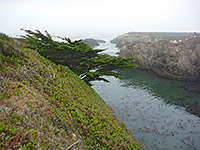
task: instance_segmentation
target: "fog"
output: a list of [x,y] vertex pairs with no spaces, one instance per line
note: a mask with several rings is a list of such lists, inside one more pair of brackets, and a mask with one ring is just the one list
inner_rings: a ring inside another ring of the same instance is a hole
[[37,29],[42,31],[46,30],[53,34],[66,36],[67,35],[83,34],[88,35],[97,34],[121,34],[132,31],[155,32],[200,32],[200,0],[0,0],[0,32],[2,32],[11,35],[23,34],[20,28],[35,30]]

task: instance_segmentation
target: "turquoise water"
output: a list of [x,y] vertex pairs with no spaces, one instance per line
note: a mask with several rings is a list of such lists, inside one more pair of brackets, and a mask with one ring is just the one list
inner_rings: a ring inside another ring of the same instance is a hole
[[151,93],[155,96],[163,99],[167,104],[181,106],[187,108],[195,104],[197,104],[197,106],[200,110],[200,94],[195,94],[184,90],[184,86],[192,83],[187,82],[182,82],[174,80],[172,80],[161,77],[149,72],[137,69],[129,69],[125,71],[119,71],[120,73],[124,78],[124,80],[121,80],[122,86],[124,86],[131,87],[129,86],[139,87],[146,90]]
[[[190,83],[186,83],[174,80],[170,80],[142,70],[134,69],[127,69],[129,70],[118,71],[125,79],[117,79],[113,77],[107,77],[107,79],[111,81],[110,83],[100,82],[93,82],[93,87],[97,92],[106,102],[106,103],[112,107],[115,113],[119,118],[122,121],[127,125],[136,139],[144,144],[147,150],[200,150],[200,118],[196,115],[192,114],[190,110],[190,106],[194,104],[196,105],[200,103],[200,94],[193,94],[188,92],[183,89],[183,86]],[[113,45],[109,45],[109,43],[100,46],[100,48],[108,48],[112,46],[110,52],[114,53],[114,51],[117,52],[117,48],[113,48]]]

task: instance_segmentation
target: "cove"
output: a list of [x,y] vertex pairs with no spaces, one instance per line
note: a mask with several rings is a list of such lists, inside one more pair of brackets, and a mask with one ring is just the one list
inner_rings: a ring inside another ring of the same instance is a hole
[[[183,89],[183,86],[189,84],[189,83],[172,80],[161,77],[149,72],[143,70],[135,69],[127,69],[129,70],[118,71],[125,79],[117,79],[113,77],[108,77],[106,78],[112,82],[107,83],[98,81],[93,82],[93,87],[98,94],[106,101],[106,103],[112,107],[117,117],[127,125],[136,139],[144,144],[146,149],[149,150],[198,150],[200,146],[199,140],[200,138],[200,118],[195,113],[191,111],[192,106],[195,105],[195,107],[199,108],[200,98],[200,94],[195,94],[188,92]],[[112,46],[114,46],[109,43],[100,46],[100,48],[108,48]],[[111,49],[112,53],[115,50]]]

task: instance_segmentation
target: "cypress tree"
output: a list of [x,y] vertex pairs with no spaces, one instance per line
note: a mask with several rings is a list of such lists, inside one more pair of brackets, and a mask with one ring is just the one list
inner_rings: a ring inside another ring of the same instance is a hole
[[105,51],[102,49],[95,49],[86,44],[80,40],[72,41],[68,38],[62,37],[55,37],[60,40],[53,40],[52,36],[46,31],[45,30],[45,34],[44,34],[38,30],[34,31],[28,30],[23,30],[27,33],[25,36],[21,36],[26,39],[27,45],[26,47],[37,50],[44,57],[49,59],[57,64],[65,65],[67,66],[80,77],[88,84],[92,81],[98,80],[102,80],[106,82],[110,82],[101,76],[107,75],[105,76],[114,76],[118,78],[121,78],[120,74],[119,74],[112,70],[121,69],[122,69],[130,67],[135,67],[136,65],[135,64],[131,64],[130,61],[134,59],[133,57],[129,58],[122,58],[106,55],[108,54],[99,53]]

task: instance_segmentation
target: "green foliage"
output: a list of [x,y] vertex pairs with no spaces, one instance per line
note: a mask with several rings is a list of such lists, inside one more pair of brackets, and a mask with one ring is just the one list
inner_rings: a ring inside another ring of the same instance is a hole
[[[43,57],[33,50],[29,49],[24,49],[24,57],[14,57],[2,55],[3,63],[3,68],[10,66],[8,69],[4,69],[0,75],[0,98],[2,106],[0,109],[0,149],[66,149],[76,141],[80,141],[75,147],[75,149],[143,149],[143,146],[137,142],[128,129],[114,114],[112,109],[105,103],[97,93],[66,66],[58,65]],[[76,139],[71,138],[70,133],[74,133],[76,135]],[[13,67],[10,60],[16,63]],[[110,57],[106,57],[107,61],[111,61]]]
[[24,55],[24,54],[21,43],[18,42],[18,41],[8,37],[7,35],[3,34],[0,33],[0,54],[2,54],[6,56],[7,56],[23,57]]
[[105,50],[98,49],[94,49],[87,44],[84,43],[80,40],[72,42],[69,38],[64,38],[58,37],[61,41],[61,42],[53,40],[50,34],[46,31],[45,30],[45,34],[44,34],[37,30],[35,32],[28,30],[24,30],[27,34],[25,37],[29,45],[27,47],[34,49],[36,49],[40,54],[56,63],[57,64],[65,65],[67,66],[87,83],[89,84],[90,81],[98,80],[102,80],[108,82],[107,80],[102,77],[103,75],[110,76],[114,76],[120,79],[121,75],[117,73],[112,70],[119,69],[123,69],[127,67],[133,67],[136,65],[128,63],[135,58],[120,58],[100,53],[104,51]]
[[17,134],[18,131],[19,130],[14,127],[11,128],[10,126],[3,124],[5,123],[1,121],[0,124],[0,148],[4,147],[4,146],[7,140],[8,142],[13,136]]

